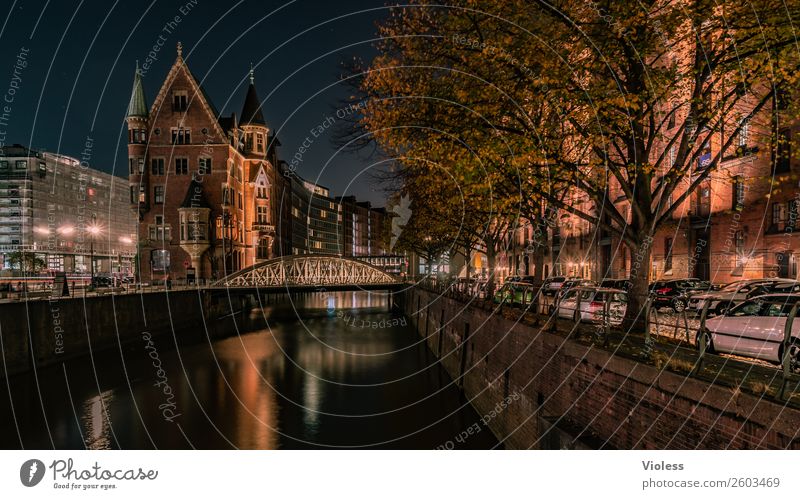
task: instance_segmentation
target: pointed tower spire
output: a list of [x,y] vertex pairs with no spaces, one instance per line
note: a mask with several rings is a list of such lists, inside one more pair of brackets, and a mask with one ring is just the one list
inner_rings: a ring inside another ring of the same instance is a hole
[[127,113],[127,118],[135,117],[148,118],[148,109],[143,88],[141,72],[137,59],[136,68],[133,86]]
[[254,71],[251,63],[251,67],[249,75],[250,82],[245,99],[240,122],[243,126],[248,124],[265,126],[266,124],[261,109],[261,103],[258,97],[254,82]]

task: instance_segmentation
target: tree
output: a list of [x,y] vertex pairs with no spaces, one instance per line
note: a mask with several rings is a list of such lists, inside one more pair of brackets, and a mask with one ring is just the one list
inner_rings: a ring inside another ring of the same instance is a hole
[[[796,93],[800,68],[791,19],[800,14],[799,0],[788,0],[777,10],[773,2],[760,0],[744,3],[728,0],[647,1],[639,2],[565,0],[556,2],[511,0],[500,2],[485,0],[419,1],[409,7],[397,8],[382,26],[380,50],[361,86],[369,97],[362,122],[384,150],[397,154],[440,157],[445,134],[467,144],[480,160],[490,158],[496,197],[519,202],[519,213],[540,224],[544,213],[557,209],[617,236],[630,250],[635,263],[627,322],[638,321],[647,293],[653,237],[712,175],[718,174],[722,159],[736,153],[736,139],[744,127],[759,124],[771,139],[773,158],[781,148],[777,132],[780,122],[795,120],[796,108],[776,112],[779,102]],[[573,205],[566,189],[588,200],[580,206]],[[475,174],[474,164],[461,163],[467,174]]]
[[34,253],[19,251],[8,253],[7,259],[11,267],[26,273],[38,273],[46,268],[46,263],[44,259]]

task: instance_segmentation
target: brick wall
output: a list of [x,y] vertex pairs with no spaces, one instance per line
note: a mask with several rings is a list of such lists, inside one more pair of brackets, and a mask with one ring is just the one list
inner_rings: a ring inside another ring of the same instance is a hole
[[644,365],[504,318],[419,289],[412,289],[403,294],[401,304],[420,334],[454,380],[463,387],[466,396],[495,434],[509,448],[549,448],[553,440],[544,428],[565,428],[574,439],[570,444],[575,447],[631,449],[710,449],[797,448],[796,433],[800,427],[800,411],[743,393]]

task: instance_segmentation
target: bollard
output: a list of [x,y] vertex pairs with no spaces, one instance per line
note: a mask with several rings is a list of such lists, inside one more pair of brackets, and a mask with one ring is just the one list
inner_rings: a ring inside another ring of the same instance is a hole
[[609,346],[610,328],[610,301],[611,293],[605,293],[604,307],[603,311],[604,321],[603,327],[604,334],[603,347],[606,348]]
[[550,328],[551,333],[557,331],[557,322],[559,315],[559,301],[556,296],[553,299],[553,312],[550,316],[551,323]]
[[782,356],[781,360],[782,366],[782,379],[779,397],[783,400],[785,392],[785,389],[791,369],[791,352],[792,334],[793,322],[800,307],[800,301],[796,301],[793,305],[787,317],[784,329],[784,336],[782,348]]
[[705,324],[708,313],[708,310],[711,300],[705,300],[700,319],[700,324],[698,332],[699,338],[699,356],[696,364],[691,374],[698,374],[701,368],[707,348],[707,334]]
[[685,305],[681,313],[683,319],[685,330],[685,339],[687,344],[690,344],[691,341],[690,338],[687,309]]
[[645,345],[650,345],[651,341],[650,334],[650,315],[652,304],[652,296],[648,293],[646,300],[645,308],[644,329],[644,335]]
[[575,307],[573,320],[575,325],[574,326],[573,333],[574,337],[579,337],[580,335],[581,308],[581,298],[582,293],[578,290],[576,293],[576,307]]

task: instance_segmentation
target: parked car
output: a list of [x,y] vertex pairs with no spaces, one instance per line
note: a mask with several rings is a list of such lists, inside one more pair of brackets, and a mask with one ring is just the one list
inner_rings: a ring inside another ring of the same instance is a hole
[[567,279],[563,276],[556,276],[554,277],[550,277],[546,279],[543,284],[542,292],[544,295],[553,296],[558,292],[564,283]]
[[564,292],[561,298],[556,305],[559,318],[577,319],[583,322],[603,322],[604,301],[609,300],[609,321],[611,325],[618,325],[622,323],[627,307],[627,292],[618,289],[595,286],[577,286]]
[[678,313],[686,309],[686,307],[692,295],[706,292],[711,289],[711,284],[707,281],[701,281],[695,278],[686,278],[684,279],[679,279],[659,280],[651,283],[650,288],[653,298],[653,305],[658,308],[669,308]]
[[96,276],[92,278],[91,285],[94,288],[110,287],[114,287],[114,278],[107,276]]
[[773,286],[783,284],[788,285],[797,283],[797,281],[790,279],[752,279],[737,281],[724,286],[716,290],[705,293],[696,294],[691,296],[688,302],[688,309],[692,311],[699,312],[703,309],[706,301],[709,301],[709,311],[714,315],[723,315],[727,310],[749,298],[769,293]]
[[581,286],[590,287],[592,286],[597,287],[597,283],[588,279],[578,278],[567,278],[563,283],[556,294],[555,299],[558,300],[569,290],[575,287]]
[[[699,331],[695,340],[699,348],[701,334],[706,333],[707,350],[711,352],[725,352],[775,362],[782,361],[784,333],[788,314],[795,302],[800,301],[800,294],[767,294],[742,302],[723,314],[707,320],[704,332]],[[800,372],[800,317],[792,325],[790,358],[793,372]]]
[[606,279],[601,282],[602,287],[618,289],[626,291],[629,291],[632,285],[630,281],[626,279]]
[[503,302],[512,305],[529,305],[533,300],[537,291],[535,287],[530,284],[521,282],[507,282],[495,294],[494,299],[495,303],[499,303]]

